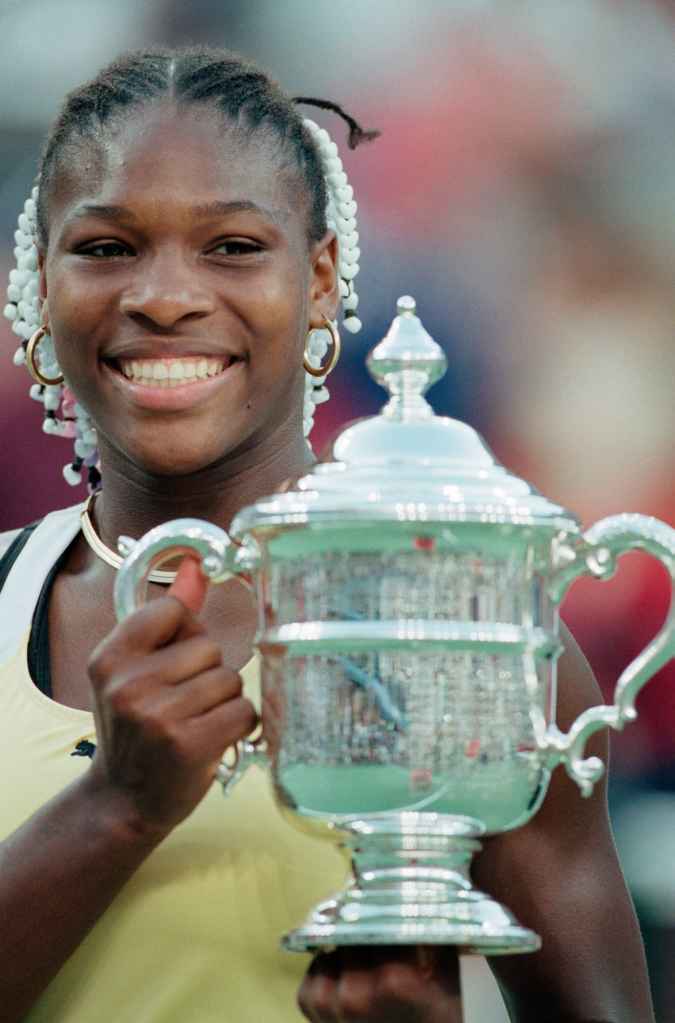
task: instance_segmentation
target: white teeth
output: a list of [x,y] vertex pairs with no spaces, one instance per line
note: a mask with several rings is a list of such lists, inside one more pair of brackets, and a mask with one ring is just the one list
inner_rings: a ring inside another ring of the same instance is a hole
[[232,360],[208,358],[203,357],[197,360],[184,358],[156,360],[151,359],[133,360],[119,360],[118,365],[121,371],[128,379],[161,388],[177,386],[220,374]]

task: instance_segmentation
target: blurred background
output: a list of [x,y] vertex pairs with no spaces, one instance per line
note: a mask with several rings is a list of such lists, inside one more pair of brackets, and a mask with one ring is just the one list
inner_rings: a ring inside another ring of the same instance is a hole
[[[673,524],[675,316],[675,10],[669,0],[520,0],[283,0],[0,0],[0,275],[7,280],[17,216],[32,185],[45,132],[63,96],[120,51],[152,43],[204,42],[241,51],[271,70],[289,92],[333,98],[382,138],[349,154],[340,120],[308,110],[336,138],[356,192],[362,255],[358,287],[363,333],[344,336],[344,356],[331,381],[332,400],[319,409],[313,440],[318,451],[344,421],[378,410],[384,395],[366,378],[364,355],[389,327],[398,294],[413,293],[426,328],[446,348],[450,371],[429,395],[436,410],[467,421],[481,432],[501,461],[589,524],[603,516],[625,510],[653,514]],[[639,720],[612,742],[611,803],[617,841],[644,927],[659,1023],[675,1019],[675,673],[672,665],[651,682],[638,700]],[[652,558],[627,555],[611,583],[577,582],[562,611],[609,697],[618,674],[657,631],[666,613],[670,590],[666,574]],[[62,482],[61,466],[70,459],[70,442],[41,434],[41,407],[28,399],[29,377],[11,364],[16,339],[3,319],[1,326],[0,530],[15,527],[83,496]]]

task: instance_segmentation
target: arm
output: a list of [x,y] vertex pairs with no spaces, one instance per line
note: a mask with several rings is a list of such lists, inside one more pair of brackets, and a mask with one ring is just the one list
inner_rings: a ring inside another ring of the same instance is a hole
[[[242,696],[239,675],[222,665],[221,648],[209,640],[189,609],[171,596],[155,600],[117,627],[96,651],[90,664],[98,742],[96,755],[87,773],[57,796],[0,845],[0,1001],[4,1023],[18,1023],[147,856],[199,802],[210,786],[225,748],[252,730],[256,712]],[[182,587],[192,566],[179,574]]]
[[137,826],[123,801],[96,784],[92,770],[49,802],[0,845],[0,961],[3,965],[0,980],[0,998],[6,1023],[18,1023],[125,884],[162,837]]
[[[591,1020],[606,1023],[653,1023],[653,1014],[643,948],[636,918],[617,857],[608,818],[605,779],[596,785],[593,795],[585,800],[563,769],[558,767],[553,774],[548,794],[540,811],[524,828],[489,839],[474,865],[476,883],[504,901],[522,923],[542,935],[542,948],[537,954],[489,959],[513,1020],[522,1023],[583,1023]],[[558,723],[565,731],[583,709],[604,701],[586,661],[566,629],[562,629],[566,651],[559,664]],[[608,733],[600,732],[588,743],[588,753],[608,761]]]

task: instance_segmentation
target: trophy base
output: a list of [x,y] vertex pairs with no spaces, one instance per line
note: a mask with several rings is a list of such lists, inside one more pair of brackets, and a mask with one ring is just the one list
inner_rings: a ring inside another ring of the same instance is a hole
[[353,878],[340,893],[315,907],[303,925],[283,936],[282,946],[289,951],[303,952],[359,945],[454,945],[462,952],[486,955],[513,954],[537,951],[542,944],[537,934],[521,926],[504,906],[473,887],[468,873],[472,857],[482,847],[477,840],[483,829],[479,821],[465,817],[416,812],[336,822],[335,827],[341,834],[340,845],[352,854]]

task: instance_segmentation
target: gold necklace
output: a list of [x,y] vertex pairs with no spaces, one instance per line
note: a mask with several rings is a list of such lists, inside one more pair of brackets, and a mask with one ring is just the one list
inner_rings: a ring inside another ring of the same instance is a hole
[[[90,514],[96,495],[92,494],[88,499],[80,515],[81,529],[84,537],[90,548],[98,558],[116,570],[120,568],[123,563],[123,558],[104,544],[96,532]],[[148,576],[148,581],[166,585],[172,584],[178,574],[174,571],[154,570]]]

